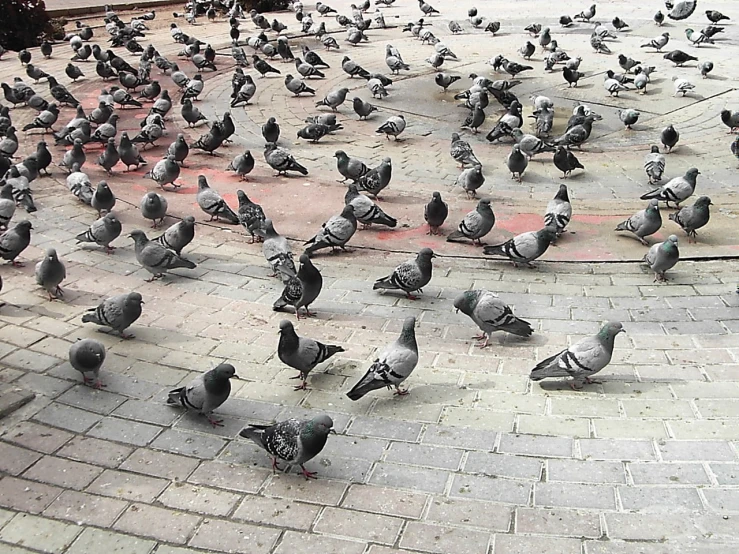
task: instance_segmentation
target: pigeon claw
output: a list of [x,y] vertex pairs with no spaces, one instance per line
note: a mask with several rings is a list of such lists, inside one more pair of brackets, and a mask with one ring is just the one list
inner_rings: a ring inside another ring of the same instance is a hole
[[407,389],[402,389],[398,386],[396,384],[396,392],[393,394],[399,396],[404,396],[409,395],[409,390]]
[[317,479],[316,474],[318,472],[311,472],[305,469],[303,465],[302,464],[300,465],[302,472],[302,474],[305,476],[306,480],[315,479]]
[[209,422],[212,426],[214,428],[219,427],[223,427],[223,420],[221,419],[216,419],[210,416],[206,416]]

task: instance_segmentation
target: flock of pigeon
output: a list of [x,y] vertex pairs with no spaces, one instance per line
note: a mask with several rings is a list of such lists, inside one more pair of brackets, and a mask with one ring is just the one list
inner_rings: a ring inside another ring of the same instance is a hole
[[[74,53],[64,72],[73,83],[86,76],[76,62],[95,61],[95,71],[104,86],[95,109],[88,115],[69,89],[42,69],[44,59],[60,54],[57,46],[45,40],[38,51],[21,50],[17,55],[29,79],[48,82],[50,101],[17,76],[12,84],[2,83],[5,100],[13,107],[28,106],[38,113],[22,130],[52,131],[55,145],[67,148],[57,165],[67,171],[66,183],[73,194],[96,211],[99,218],[76,240],[99,245],[109,254],[123,227],[114,214],[115,193],[104,179],[95,186],[83,170],[92,144],[103,148],[95,161],[110,177],[119,163],[128,170],[149,165],[142,154],[165,135],[165,122],[178,101],[180,117],[191,127],[208,118],[195,106],[205,87],[204,71],[217,71],[217,51],[171,22],[170,35],[198,72],[191,77],[151,45],[139,44],[156,12],[141,14],[126,24],[108,8],[104,19],[110,50],[91,43],[94,29],[81,23],[65,38]],[[240,189],[235,212],[202,174],[198,179],[197,205],[212,219],[243,226],[253,242],[261,241],[264,257],[285,286],[273,307],[280,312],[291,306],[298,318],[312,316],[310,307],[320,294],[324,280],[310,258],[322,249],[343,250],[361,224],[395,227],[398,222],[375,203],[392,179],[392,162],[388,156],[374,169],[342,150],[335,151],[338,174],[348,183],[343,210],[325,222],[307,243],[296,268],[289,242],[275,230],[273,221]],[[486,119],[485,110],[492,98],[506,110],[486,136],[491,143],[510,139],[514,144],[505,162],[512,176],[521,181],[532,156],[549,152],[564,178],[583,166],[570,149],[586,142],[600,116],[584,104],[577,105],[563,135],[551,138],[555,104],[545,96],[534,97],[534,134],[525,132],[521,103],[513,92],[519,74],[534,69],[501,55],[490,60],[493,70],[512,78],[493,80],[472,74],[472,87],[454,96],[470,111],[461,126],[476,134]],[[260,77],[283,73],[266,60],[295,63],[295,74],[285,73],[284,85],[289,95],[316,95],[310,81],[324,78],[329,65],[305,44],[296,57],[286,34],[289,26],[253,11],[247,16],[235,0],[188,2],[184,12],[173,14],[194,26],[202,16],[213,22],[223,16],[229,24],[230,57],[235,64],[230,107],[248,106],[258,87],[246,68],[253,68]],[[53,155],[43,139],[34,153],[15,163],[20,141],[8,105],[0,110],[0,228],[0,257],[14,264],[31,242],[32,223],[25,219],[10,226],[17,205],[36,212],[30,184],[51,168]],[[490,200],[483,197],[447,237],[447,241],[470,241],[483,247],[483,253],[527,265],[542,256],[565,230],[573,213],[564,183],[547,206],[542,229],[520,234],[501,244],[483,245],[482,240],[496,224]],[[275,470],[278,459],[299,465],[307,479],[316,476],[303,465],[321,451],[334,424],[327,415],[303,421],[292,419],[271,425],[250,425],[240,433],[272,454]],[[579,389],[610,362],[616,335],[624,330],[620,322],[607,322],[599,332],[540,362],[531,372],[531,380],[568,376],[572,389]],[[400,387],[419,363],[414,317],[405,320],[398,339],[386,347],[347,395],[353,401],[377,389],[394,387],[399,396],[409,392]],[[130,230],[137,260],[156,280],[172,269],[197,267],[181,253],[195,238],[195,217],[187,215],[152,240],[141,229]],[[213,154],[237,132],[229,111],[190,145],[181,132],[146,174],[164,191],[177,188],[180,171],[192,149]],[[491,291],[473,290],[460,293],[453,305],[480,327],[479,347],[486,347],[492,332],[503,331],[526,339],[534,330]],[[693,168],[641,197],[650,204],[615,228],[635,235],[642,243],[662,226],[659,203],[679,205],[694,194],[699,169]],[[223,363],[169,394],[168,402],[204,414],[214,426],[222,423],[211,414],[228,398],[236,369]],[[306,389],[309,372],[344,349],[298,335],[289,319],[279,323],[278,358],[298,373],[298,389]],[[525,28],[538,42],[527,41],[517,53],[526,61],[541,47],[546,71],[561,70],[567,84],[577,87],[581,58],[568,57],[548,28],[534,22]],[[142,315],[143,296],[135,292],[108,298],[83,316],[82,321],[111,329],[128,340],[127,329]],[[374,284],[374,290],[401,290],[412,300],[432,279],[434,251],[427,247]],[[367,0],[346,16],[318,1],[314,8],[319,16],[334,16],[352,46],[368,40],[371,26],[386,27],[382,8],[391,7],[396,0],[377,0],[373,19],[363,19],[371,3]],[[315,106],[332,110],[311,117],[296,135],[313,143],[342,129],[335,112],[350,97],[348,87],[328,92]],[[610,96],[634,89],[646,95],[653,67],[622,54],[617,57],[623,73],[608,71],[603,85]],[[103,387],[99,375],[107,353],[100,341],[84,338],[70,347],[70,362],[89,386]],[[451,136],[450,155],[463,168],[456,182],[473,199],[486,179],[470,144],[456,132]],[[272,117],[262,127],[265,162],[279,174],[309,172],[286,148],[279,146],[280,126]],[[573,17],[561,16],[560,26],[593,25],[590,43],[596,53],[610,53],[609,43],[629,25],[616,16],[610,28],[596,20],[596,4]],[[422,18],[402,28],[435,50],[426,61],[435,69],[457,56],[435,36],[425,20],[440,13],[424,0],[418,0]],[[36,280],[52,299],[61,297],[66,268],[52,248],[36,266]],[[677,236],[671,235],[666,241],[651,245],[643,260],[661,281],[679,259]],[[709,222],[711,199],[705,196],[669,215],[691,238]],[[350,77],[364,78],[371,96],[382,101],[394,83],[391,77],[368,71],[345,54],[340,69]],[[318,38],[327,52],[341,49],[336,39],[299,1],[292,4],[301,32]],[[167,197],[151,190],[140,200],[141,215],[158,227],[167,214]],[[423,210],[430,234],[440,234],[450,210],[437,191]],[[710,10],[705,13],[711,24],[700,32],[686,28],[686,38],[697,47],[725,30],[715,24],[728,17]],[[119,109],[144,107],[150,105],[139,131],[118,133]],[[650,184],[661,183],[667,158],[655,144],[643,163]],[[249,150],[233,158],[228,168],[245,180],[257,163]],[[407,126],[404,115],[393,115],[376,132],[398,141]],[[410,69],[398,49],[388,43],[384,58],[391,75]],[[693,15],[698,1],[689,0],[667,5],[667,17],[680,21]],[[467,20],[472,27],[495,35],[502,25],[470,10]],[[378,107],[357,96],[350,102],[359,119],[368,119]],[[670,124],[658,138],[668,153],[679,143],[679,132]],[[462,77],[438,71],[433,81],[445,91]],[[663,57],[679,66],[699,59],[675,49]],[[739,126],[739,112],[723,111],[720,119],[734,132]],[[671,39],[667,31],[643,46],[660,52]],[[618,111],[627,130],[639,120],[638,110]],[[65,106],[75,110],[75,116],[59,130],[53,130]],[[174,94],[151,75],[153,65],[173,82]],[[685,94],[695,88],[686,78],[675,78],[675,94]],[[113,49],[140,56],[137,68],[131,65]],[[248,37],[241,35],[248,16],[259,33]],[[452,34],[464,32],[465,22],[451,20],[447,27]],[[714,65],[705,59],[697,64],[701,75],[707,78]],[[665,17],[659,10],[653,20],[661,26]],[[739,157],[739,137],[731,149]]]

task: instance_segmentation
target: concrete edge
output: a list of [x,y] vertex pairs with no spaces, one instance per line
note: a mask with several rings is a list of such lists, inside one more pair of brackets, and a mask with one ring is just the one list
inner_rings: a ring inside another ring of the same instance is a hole
[[[74,6],[67,8],[47,8],[47,12],[51,18],[65,17],[68,18],[103,13],[105,10],[105,2],[98,5],[88,6]],[[178,2],[171,0],[144,0],[135,3],[117,2],[114,0],[109,3],[114,11],[131,11],[137,9],[144,9],[153,8],[171,5],[172,6],[181,6],[183,2]]]

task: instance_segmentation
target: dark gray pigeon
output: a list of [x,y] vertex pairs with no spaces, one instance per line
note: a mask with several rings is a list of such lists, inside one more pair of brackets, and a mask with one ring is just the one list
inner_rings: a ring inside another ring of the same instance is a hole
[[489,199],[481,199],[478,203],[476,209],[468,213],[459,224],[458,229],[450,234],[447,238],[447,242],[457,242],[461,240],[468,239],[479,246],[484,246],[480,239],[491,231],[495,222],[495,217],[491,207]]
[[117,164],[120,158],[118,151],[116,147],[114,138],[109,138],[104,150],[97,159],[97,164],[107,171],[108,176],[112,175],[112,168]]
[[97,186],[95,191],[91,199],[91,206],[98,211],[98,215],[102,215],[102,212],[110,212],[115,205],[116,201],[116,198],[106,181],[100,181]]
[[69,361],[73,368],[82,374],[84,384],[99,389],[105,387],[98,376],[106,357],[106,351],[104,345],[100,342],[94,339],[86,338],[76,342],[69,348]]
[[172,250],[180,257],[183,248],[193,241],[195,234],[195,218],[192,216],[186,216],[165,230],[163,234],[152,240],[157,242],[166,248]]
[[223,220],[232,224],[239,224],[239,218],[237,216],[218,192],[210,187],[204,175],[198,175],[198,191],[196,197],[197,202],[200,207],[206,214],[210,215],[210,221],[217,220]]
[[189,127],[193,127],[200,121],[207,121],[207,117],[203,114],[202,114],[198,108],[193,106],[191,99],[186,99],[182,104],[181,111],[181,115],[186,122],[187,122]]
[[121,235],[122,225],[112,212],[108,212],[105,216],[92,223],[88,230],[76,236],[78,242],[94,243],[98,245],[103,246],[109,255],[115,248],[109,244]]
[[483,253],[487,255],[494,255],[506,257],[516,266],[519,264],[525,264],[530,267],[535,267],[530,263],[545,253],[548,248],[556,239],[556,229],[553,227],[544,227],[538,231],[522,233],[501,244],[484,247]]
[[143,217],[153,221],[152,227],[156,228],[157,225],[163,222],[166,215],[168,204],[166,198],[159,194],[154,192],[148,192],[142,199],[140,205],[140,209]]
[[75,139],[71,149],[66,151],[60,164],[60,167],[65,167],[70,173],[72,166],[76,163],[81,168],[84,164],[86,160],[86,155],[82,147],[82,141],[78,138]]
[[267,143],[277,143],[280,135],[280,129],[279,125],[274,117],[270,117],[261,129],[263,137]]
[[206,416],[212,427],[223,426],[222,421],[214,418],[211,413],[227,400],[231,391],[230,379],[234,378],[238,379],[233,365],[226,363],[221,363],[213,369],[208,371],[192,380],[187,386],[171,390],[168,395],[167,404],[180,404],[185,408]]
[[190,261],[180,257],[157,242],[150,241],[144,232],[140,230],[134,230],[128,235],[135,241],[135,252],[137,261],[153,276],[145,281],[150,282],[163,277],[166,272],[172,269],[183,268],[192,269],[196,269],[196,264]]
[[120,143],[118,147],[118,155],[121,162],[126,166],[128,172],[133,165],[137,170],[140,165],[146,165],[147,163],[140,154],[137,147],[131,141],[126,131],[122,131],[121,136]]
[[108,327],[113,331],[117,332],[122,338],[127,339],[135,338],[133,334],[125,334],[125,330],[129,328],[140,316],[142,311],[141,305],[144,304],[141,294],[137,292],[130,292],[130,293],[113,296],[102,301],[97,307],[88,309],[87,313],[82,316],[82,323],[94,323],[101,326]]
[[605,324],[596,335],[586,337],[564,350],[538,363],[532,370],[530,376],[531,380],[538,381],[546,378],[569,377],[573,379],[569,384],[573,390],[581,390],[584,383],[590,384],[597,383],[590,378],[606,367],[610,362],[612,357],[616,335],[624,331],[621,322],[612,321]]
[[403,390],[399,387],[412,373],[418,362],[418,348],[415,335],[415,317],[407,317],[404,322],[400,335],[397,340],[387,346],[370,367],[366,373],[347,394],[350,399],[355,401],[361,398],[369,392],[385,387],[389,388],[396,387],[395,395],[403,396],[408,394],[408,389]]
[[316,473],[305,470],[304,464],[319,454],[325,445],[329,433],[333,432],[333,422],[329,416],[321,415],[309,420],[290,419],[271,425],[260,425],[252,424],[240,432],[240,436],[251,440],[273,457],[272,464],[273,471],[280,469],[277,463],[278,458],[292,464],[298,464],[301,468],[303,475],[308,479],[315,478]]
[[322,226],[316,235],[306,242],[305,252],[310,255],[321,249],[331,247],[333,252],[338,248],[345,250],[345,246],[357,230],[357,220],[355,216],[353,206],[350,204],[344,206],[341,214],[333,216],[326,222]]
[[239,222],[250,234],[252,239],[251,243],[255,242],[255,231],[260,228],[266,217],[262,208],[257,204],[251,201],[243,190],[237,190],[237,196],[239,203],[238,214]]
[[425,206],[424,213],[424,218],[429,227],[428,235],[436,235],[440,234],[440,228],[446,220],[449,211],[448,206],[441,198],[441,194],[438,191],[433,193],[431,201]]
[[408,260],[398,265],[389,276],[380,279],[375,282],[373,286],[373,290],[403,290],[406,294],[407,298],[414,301],[418,298],[412,294],[414,291],[423,292],[422,288],[428,284],[432,277],[433,264],[431,260],[436,257],[432,249],[428,248],[424,248],[420,250],[415,259]]
[[11,262],[13,266],[22,267],[22,263],[15,259],[27,248],[30,243],[31,235],[30,230],[33,228],[31,222],[27,220],[22,220],[13,227],[4,232],[0,237],[0,258]]
[[696,230],[706,225],[710,218],[710,210],[709,206],[713,204],[708,196],[700,196],[692,206],[687,206],[683,207],[677,212],[669,214],[669,219],[678,224],[686,233],[690,243],[690,239],[696,240],[697,236]]
[[35,266],[35,273],[36,283],[47,291],[50,301],[62,297],[64,293],[60,286],[61,282],[66,278],[66,269],[64,264],[59,259],[55,249],[51,248],[46,250],[44,258]]
[[283,319],[279,324],[280,330],[280,337],[277,350],[279,359],[287,365],[299,371],[297,378],[301,379],[302,383],[294,388],[297,390],[307,390],[307,376],[317,365],[327,360],[337,353],[345,351],[343,347],[335,345],[327,345],[312,339],[298,336],[291,322]]
[[305,317],[312,317],[314,314],[309,311],[310,304],[317,298],[321,291],[323,282],[321,274],[318,270],[312,263],[306,254],[301,254],[300,259],[301,266],[297,273],[296,277],[292,277],[287,281],[280,297],[273,303],[273,310],[277,311],[281,311],[288,305],[294,306],[296,310],[296,317],[300,320],[300,307],[304,307],[306,311]]
[[358,115],[360,120],[366,120],[373,112],[378,111],[378,108],[370,103],[365,101],[358,97],[353,98],[353,108],[354,112]]
[[177,135],[176,141],[169,145],[167,150],[167,154],[173,156],[175,161],[181,166],[184,167],[184,161],[187,157],[189,153],[189,147],[187,143],[184,138],[184,135],[181,133]]
[[392,163],[391,158],[385,157],[377,167],[371,169],[357,179],[356,183],[359,189],[368,193],[376,199],[381,199],[379,195],[390,183],[392,176]]
[[509,306],[494,293],[484,290],[473,290],[463,292],[454,299],[454,307],[472,319],[482,332],[480,336],[472,337],[477,340],[484,340],[478,347],[483,348],[487,346],[492,333],[499,330],[522,337],[529,337],[534,333],[530,323],[515,316]]

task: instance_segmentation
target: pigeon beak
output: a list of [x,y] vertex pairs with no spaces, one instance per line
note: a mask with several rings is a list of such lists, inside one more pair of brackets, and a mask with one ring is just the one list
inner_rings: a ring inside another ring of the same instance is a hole
[[332,427],[329,431],[330,434],[334,434],[336,435],[338,434]]
[[236,374],[235,374],[231,377],[234,379],[241,380],[241,378]]
[[459,308],[456,308],[455,310],[455,314],[456,312],[458,315],[459,311]]

